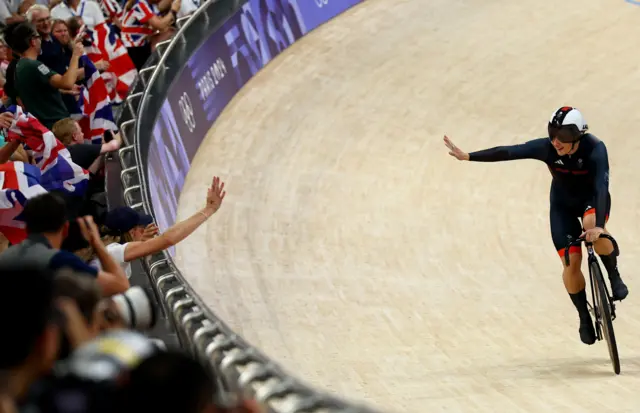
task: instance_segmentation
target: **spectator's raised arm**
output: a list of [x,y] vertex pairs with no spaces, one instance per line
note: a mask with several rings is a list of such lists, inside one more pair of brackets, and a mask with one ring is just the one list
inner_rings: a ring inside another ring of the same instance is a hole
[[156,15],[152,16],[148,21],[148,25],[154,29],[160,31],[164,30],[168,28],[175,22],[177,13],[180,9],[181,5],[181,0],[174,0],[171,4],[170,12],[165,15],[161,17]]
[[178,223],[159,236],[140,242],[131,242],[127,244],[124,253],[124,260],[128,262],[155,253],[159,252],[176,244],[184,239],[192,233],[201,225],[209,219],[219,209],[226,194],[224,190],[224,184],[218,177],[214,177],[212,185],[208,190],[205,207],[187,219]]
[[17,141],[11,141],[13,142],[8,142],[0,148],[0,164],[2,164],[8,162],[16,151],[17,151],[21,144]]
[[[21,145],[19,141],[11,141],[5,143],[0,149],[0,164],[8,162],[14,153]],[[5,112],[0,115],[0,129],[7,129],[11,127],[14,116],[12,112]]]
[[159,16],[154,12],[153,5],[157,4],[157,0],[130,0],[125,7],[125,14],[123,19],[122,32],[122,40],[127,48],[128,53],[138,70],[141,70],[152,51],[151,41],[155,31],[165,31],[175,22],[177,14],[181,6],[181,0],[175,0],[171,5],[170,13],[163,16]]
[[84,47],[80,41],[76,41],[74,44],[73,52],[69,66],[64,75],[54,74],[49,78],[49,83],[54,87],[58,89],[73,90],[73,89],[78,77],[79,63],[79,59],[84,53]]

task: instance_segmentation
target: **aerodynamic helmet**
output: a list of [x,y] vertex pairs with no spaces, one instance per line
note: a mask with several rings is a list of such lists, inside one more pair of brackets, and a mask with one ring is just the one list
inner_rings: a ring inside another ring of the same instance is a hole
[[569,106],[565,106],[556,110],[552,115],[548,125],[548,132],[551,139],[556,138],[564,143],[572,143],[577,141],[588,131],[588,126],[582,114],[578,109]]

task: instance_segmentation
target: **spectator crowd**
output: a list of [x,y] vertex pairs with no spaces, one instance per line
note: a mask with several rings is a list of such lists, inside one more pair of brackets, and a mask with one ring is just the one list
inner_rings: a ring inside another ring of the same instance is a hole
[[0,227],[0,313],[5,333],[0,343],[0,413],[27,412],[207,412],[254,411],[253,407],[216,391],[215,378],[195,358],[148,336],[156,320],[155,302],[144,288],[130,285],[131,262],[175,245],[205,223],[220,207],[225,196],[224,183],[216,176],[208,188],[203,209],[160,234],[151,217],[128,207],[106,208],[104,156],[121,148],[121,140],[112,111],[123,102],[139,70],[144,66],[156,43],[173,35],[176,20],[198,8],[197,0],[22,0],[0,0]]

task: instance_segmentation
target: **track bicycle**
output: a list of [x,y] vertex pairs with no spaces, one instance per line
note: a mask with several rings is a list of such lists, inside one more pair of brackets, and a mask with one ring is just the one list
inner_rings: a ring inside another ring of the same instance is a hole
[[[564,256],[567,267],[569,264],[569,251],[570,247],[580,246],[584,242],[587,249],[588,257],[588,264],[591,288],[592,304],[587,302],[594,317],[596,337],[599,342],[603,337],[607,340],[610,358],[615,374],[620,374],[620,363],[616,341],[613,326],[613,321],[616,317],[616,310],[615,305],[604,278],[594,250],[593,243],[587,241],[583,238],[578,238],[573,241],[570,237]],[[608,239],[612,242],[614,249],[613,253],[618,257],[619,251],[617,243],[614,238],[607,234],[601,234],[599,238],[604,238]]]

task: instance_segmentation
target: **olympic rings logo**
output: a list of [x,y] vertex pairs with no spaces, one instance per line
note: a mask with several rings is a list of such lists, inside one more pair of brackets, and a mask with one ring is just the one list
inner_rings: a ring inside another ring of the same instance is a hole
[[189,132],[193,132],[196,126],[196,122],[193,107],[190,101],[189,97],[185,91],[178,101],[183,120],[185,124],[188,128]]

